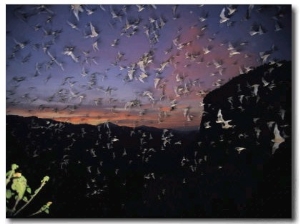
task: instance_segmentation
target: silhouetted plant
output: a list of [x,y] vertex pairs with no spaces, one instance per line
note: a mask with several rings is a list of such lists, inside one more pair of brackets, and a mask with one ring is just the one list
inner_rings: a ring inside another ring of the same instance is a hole
[[[11,170],[6,173],[6,211],[8,216],[13,217],[17,216],[24,208],[28,206],[28,205],[40,191],[44,186],[49,179],[50,179],[49,176],[45,176],[41,181],[41,183],[39,187],[32,193],[31,189],[27,183],[27,179],[20,172],[16,172],[16,170],[20,167],[16,164],[12,164],[11,166]],[[36,215],[41,213],[44,212],[48,214],[49,214],[49,208],[52,203],[53,202],[47,202],[46,204],[42,206],[39,210],[29,215],[30,216]],[[18,204],[19,205],[21,201],[25,204],[18,208]],[[12,209],[8,207],[13,204],[13,205]],[[8,185],[11,181],[11,185],[9,187]]]

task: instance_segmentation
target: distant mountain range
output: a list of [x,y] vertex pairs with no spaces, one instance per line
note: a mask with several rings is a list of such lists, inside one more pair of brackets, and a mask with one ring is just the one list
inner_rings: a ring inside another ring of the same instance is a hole
[[[291,62],[285,62],[263,65],[247,73],[234,78],[223,86],[207,94],[204,100],[204,115],[198,131],[183,131],[142,126],[134,128],[118,126],[112,123],[106,123],[96,126],[84,124],[77,125],[32,117],[6,116],[6,160],[8,169],[12,163],[17,163],[31,187],[38,186],[42,177],[46,175],[50,176],[50,180],[35,200],[33,206],[39,206],[47,201],[53,201],[49,215],[41,214],[42,218],[100,218],[104,217],[125,218],[145,218],[149,217],[174,218],[290,218],[292,214],[292,183],[291,108],[292,78]],[[276,144],[278,134],[285,140]],[[27,217],[25,208],[19,217]]]

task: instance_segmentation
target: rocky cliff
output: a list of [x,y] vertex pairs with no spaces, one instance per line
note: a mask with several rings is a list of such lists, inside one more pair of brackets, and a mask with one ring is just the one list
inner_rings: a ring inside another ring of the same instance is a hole
[[200,129],[201,153],[206,159],[206,173],[214,173],[217,180],[210,175],[212,181],[218,181],[222,193],[218,195],[211,195],[210,199],[222,204],[232,200],[246,216],[257,217],[277,217],[290,216],[291,212],[292,164],[292,147],[291,143],[292,129],[292,81],[292,69],[291,62],[284,61],[279,63],[263,65],[247,73],[234,78],[218,89],[209,93],[204,99],[205,107]]

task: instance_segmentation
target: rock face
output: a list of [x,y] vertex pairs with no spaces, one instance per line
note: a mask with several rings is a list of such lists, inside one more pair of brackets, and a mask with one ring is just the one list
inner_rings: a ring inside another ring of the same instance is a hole
[[[205,107],[200,129],[201,152],[206,158],[206,173],[212,173],[211,181],[219,181],[220,195],[215,195],[213,190],[209,191],[211,201],[223,205],[232,201],[245,216],[254,217],[291,217],[292,160],[291,139],[291,124],[292,90],[291,83],[292,73],[291,62],[286,61],[270,65],[263,65],[247,73],[234,78],[218,89],[207,94],[204,99]],[[218,180],[213,179],[214,174]]]

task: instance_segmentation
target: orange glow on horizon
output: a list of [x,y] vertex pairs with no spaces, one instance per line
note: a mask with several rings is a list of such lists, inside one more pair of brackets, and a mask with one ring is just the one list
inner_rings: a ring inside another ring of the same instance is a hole
[[113,112],[105,110],[97,110],[93,109],[85,110],[84,108],[80,108],[74,113],[68,113],[64,111],[54,112],[50,110],[44,110],[40,111],[36,110],[29,111],[22,108],[11,108],[7,111],[7,115],[16,115],[26,117],[35,116],[39,118],[48,119],[52,119],[56,121],[69,123],[76,124],[83,124],[98,125],[107,122],[111,122],[116,124],[120,126],[137,127],[142,125],[147,126],[159,128],[177,128],[183,129],[186,127],[198,127],[201,121],[200,116],[201,111],[192,111],[191,114],[193,114],[193,120],[187,121],[183,114],[183,106],[178,107],[178,108],[171,112],[168,107],[161,107],[160,110],[149,111],[142,115],[135,111],[126,111],[122,110]]

